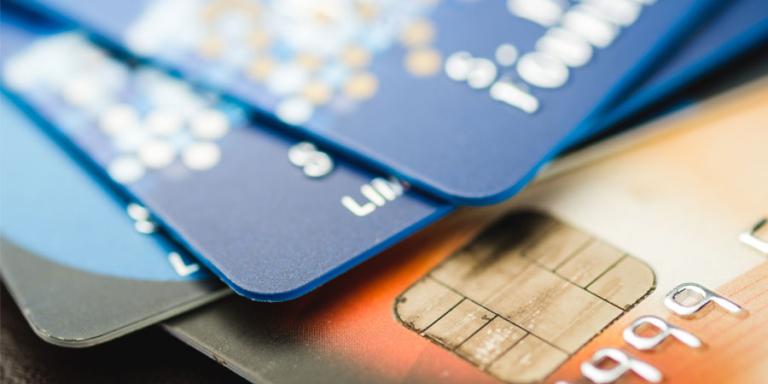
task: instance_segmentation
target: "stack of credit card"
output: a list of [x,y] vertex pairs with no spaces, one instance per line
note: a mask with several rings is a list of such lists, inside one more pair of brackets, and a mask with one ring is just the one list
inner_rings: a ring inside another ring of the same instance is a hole
[[[753,125],[766,122],[768,84],[759,69],[737,90],[707,99],[688,89],[704,80],[728,82],[744,63],[763,60],[768,43],[768,6],[761,0],[414,0],[162,0],[118,1],[8,0],[0,16],[0,161],[0,270],[4,282],[35,333],[53,345],[86,348],[166,320],[166,330],[254,382],[485,382],[610,382],[631,376],[634,380],[687,382],[686,369],[619,344],[621,336],[649,341],[649,335],[632,332],[645,322],[690,344],[733,345],[737,339],[701,342],[715,324],[700,315],[701,325],[676,322],[674,316],[693,301],[676,297],[691,290],[701,305],[753,316],[728,326],[746,331],[768,317],[765,258],[768,253],[767,137]],[[735,381],[747,382],[768,372],[766,350],[757,343]],[[232,293],[236,296],[178,318],[171,318]],[[626,122],[648,114],[661,117],[640,126]],[[696,361],[717,364],[716,350]],[[737,287],[750,280],[751,297]],[[619,368],[607,369],[602,360],[613,360]],[[746,228],[730,237],[721,232]]]

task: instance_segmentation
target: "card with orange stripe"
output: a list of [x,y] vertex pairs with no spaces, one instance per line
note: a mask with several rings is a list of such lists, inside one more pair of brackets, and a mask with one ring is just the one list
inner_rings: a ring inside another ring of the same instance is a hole
[[[171,333],[252,381],[265,382],[482,382],[530,383],[544,381],[562,383],[651,382],[694,383],[723,382],[752,383],[768,376],[768,334],[765,327],[768,310],[768,156],[764,143],[768,142],[768,77],[664,118],[633,134],[565,158],[514,200],[501,206],[463,210],[305,298],[285,304],[257,304],[234,298],[165,324]],[[605,148],[622,148],[607,156]],[[602,156],[595,160],[590,151],[598,151]]]

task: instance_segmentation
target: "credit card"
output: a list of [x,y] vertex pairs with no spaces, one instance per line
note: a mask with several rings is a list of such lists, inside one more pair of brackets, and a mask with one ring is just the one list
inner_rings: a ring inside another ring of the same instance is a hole
[[[583,362],[580,351],[612,321],[635,321],[637,310],[662,303],[665,295],[681,283],[694,282],[720,293],[718,287],[766,261],[766,254],[740,240],[745,232],[766,242],[768,233],[751,227],[768,213],[768,153],[763,149],[768,136],[762,124],[768,117],[768,79],[716,97],[643,128],[651,137],[632,137],[621,152],[539,181],[506,205],[460,211],[309,296],[281,305],[255,304],[234,298],[166,322],[164,326],[173,334],[253,382],[389,382],[530,382],[542,379],[572,379],[566,375],[551,375],[560,367]],[[762,372],[763,366],[752,355],[741,368],[744,377]],[[754,321],[750,321],[753,347],[768,342]],[[766,310],[741,300],[740,305],[754,312],[754,318],[763,320]],[[702,335],[700,340],[714,346],[720,342]],[[571,156],[584,157],[601,144]],[[539,212],[522,220],[520,213]],[[705,349],[698,357],[719,352]],[[666,360],[665,367],[675,366],[675,360]],[[685,365],[691,371],[700,367]]]
[[[768,346],[768,328],[764,327],[768,320],[768,261],[763,263],[713,291],[694,283],[683,283],[681,294],[695,307],[700,309],[695,316],[680,316],[674,304],[668,305],[666,299],[637,309],[606,330],[552,376],[560,378],[556,383],[591,383],[595,380],[620,380],[627,383],[645,383],[656,378],[673,383],[695,382],[704,384],[727,383],[760,383],[768,376]],[[600,369],[600,363],[617,364],[614,369]],[[697,298],[694,289],[700,289],[707,294]],[[644,326],[649,334],[641,334]]]
[[464,1],[240,1],[220,0],[185,2],[172,0],[111,3],[62,0],[37,0],[24,3],[93,30],[96,35],[139,56],[153,59],[197,81],[222,90],[319,142],[401,178],[437,196],[458,204],[484,204],[503,200],[521,189],[542,165],[567,143],[588,130],[597,116],[652,68],[662,62],[663,56],[715,6],[716,1],[593,0],[582,2],[552,0]]
[[0,116],[3,122],[2,130],[0,172],[3,181],[0,190],[0,267],[4,282],[35,332],[46,341],[67,347],[85,347],[101,343],[165,319],[223,296],[229,291],[183,252],[158,234],[153,234],[153,224],[140,216],[141,208],[133,204],[126,214],[125,205],[88,174],[5,97],[0,97]]
[[671,94],[692,83],[706,74],[731,62],[753,49],[760,49],[768,43],[768,9],[762,0],[734,0],[724,4],[718,13],[705,21],[684,40],[684,45],[670,53],[666,58],[663,65],[652,71],[629,96],[616,106],[609,109],[603,119],[603,123],[595,125],[597,129],[612,125],[658,102]]
[[131,66],[110,56],[78,34],[69,32],[56,33],[56,27],[27,22],[6,10],[2,26],[3,85],[50,124],[49,128],[57,133],[119,189],[148,209],[152,217],[190,252],[240,294],[256,300],[282,301],[300,296],[450,211],[451,207],[416,194],[397,179],[381,177],[339,159],[332,159],[312,144],[288,139],[258,124],[250,123],[240,108],[209,93],[198,92],[185,83],[151,68]]

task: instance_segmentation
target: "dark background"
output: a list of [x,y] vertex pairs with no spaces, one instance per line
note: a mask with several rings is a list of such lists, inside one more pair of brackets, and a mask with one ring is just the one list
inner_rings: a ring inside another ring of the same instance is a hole
[[101,345],[84,349],[74,349],[58,347],[45,342],[34,334],[4,286],[0,284],[0,384],[47,383],[239,383],[246,382],[238,376],[179,341],[157,327],[152,327]]

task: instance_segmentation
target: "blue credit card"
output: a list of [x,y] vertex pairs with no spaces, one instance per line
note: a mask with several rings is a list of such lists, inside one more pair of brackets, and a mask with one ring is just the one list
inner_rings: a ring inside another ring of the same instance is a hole
[[716,1],[590,0],[578,3],[565,0],[451,1],[350,1],[316,2],[298,0],[233,2],[228,0],[101,2],[62,0],[35,0],[27,3],[91,29],[100,37],[180,71],[184,75],[227,92],[315,140],[353,156],[454,203],[486,204],[507,198],[524,186],[542,164],[556,154],[566,143],[587,134],[599,114],[661,60],[666,52],[713,8]]
[[612,125],[646,108],[710,72],[725,65],[753,49],[760,49],[768,43],[768,4],[763,0],[733,0],[725,3],[717,14],[705,21],[684,41],[684,45],[670,54],[664,61],[663,65],[650,73],[630,95],[619,104],[607,111],[602,124],[596,125],[597,129]]
[[159,234],[151,234],[154,225],[140,216],[141,208],[130,204],[131,218],[126,212],[126,205],[88,174],[26,116],[5,97],[0,96],[0,178],[3,182],[0,191],[0,264],[4,281],[33,329],[46,341],[62,346],[81,347],[98,344],[165,319],[223,296],[229,291],[189,257]]
[[133,67],[109,55],[78,34],[31,22],[6,10],[0,32],[3,48],[1,58],[4,87],[50,123],[50,128],[126,195],[148,208],[153,219],[240,294],[256,300],[280,301],[297,297],[368,258],[394,242],[449,212],[450,206],[420,196],[396,179],[381,177],[325,154],[310,143],[293,141],[248,120],[241,109],[209,93],[198,92],[185,83],[151,68]]

